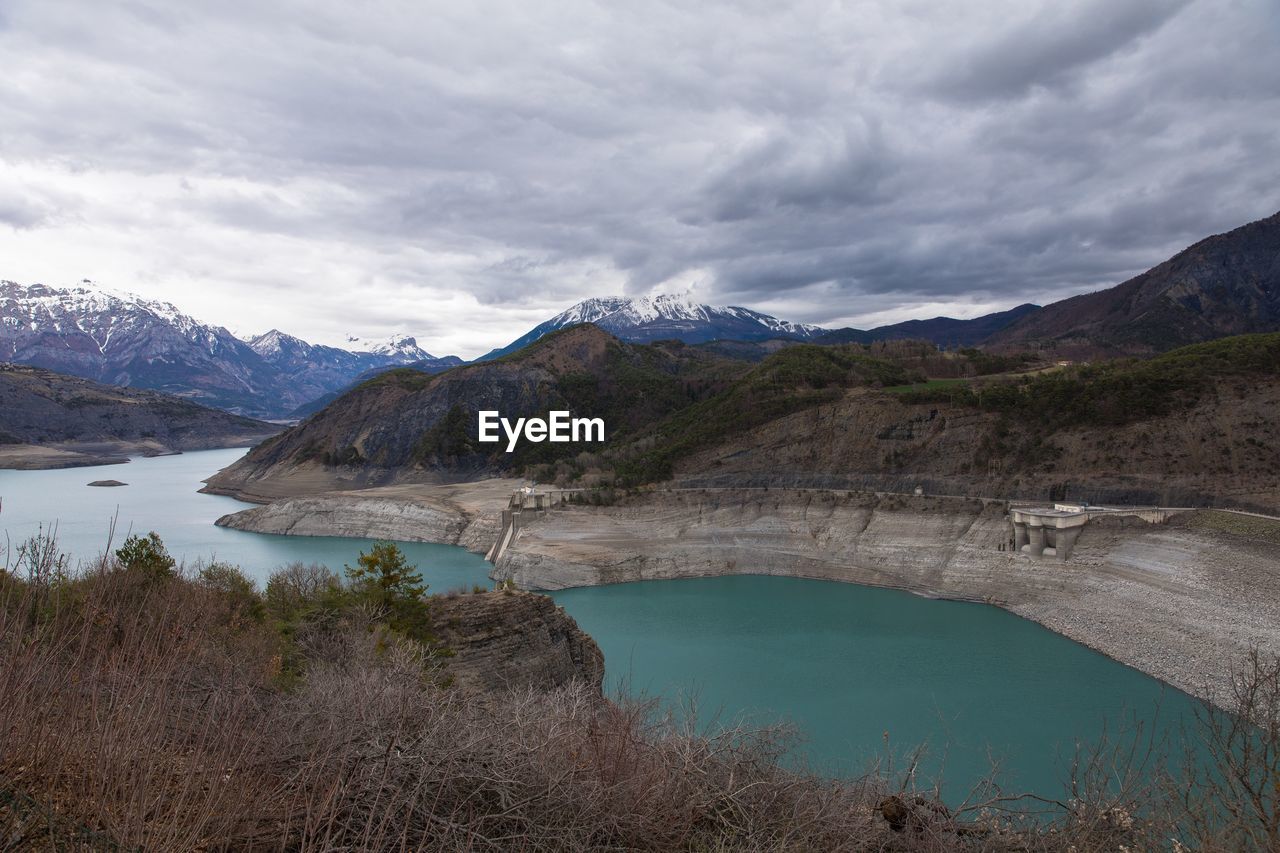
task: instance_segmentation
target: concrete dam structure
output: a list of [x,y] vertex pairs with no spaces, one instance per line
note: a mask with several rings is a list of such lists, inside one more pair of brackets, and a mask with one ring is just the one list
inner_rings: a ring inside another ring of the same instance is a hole
[[1115,517],[1121,516],[1135,517],[1152,524],[1163,524],[1171,514],[1188,508],[1134,507],[1113,507],[1058,503],[1051,507],[1041,506],[1010,506],[1009,513],[1013,535],[1014,551],[1038,558],[1055,558],[1060,561],[1068,560],[1082,529],[1092,518],[1108,516]]
[[1053,507],[1010,508],[1010,514],[1015,552],[1024,553],[1036,558],[1053,557],[1060,561],[1068,559],[1083,527],[1089,521],[1089,513],[1083,510],[1069,509],[1060,505]]

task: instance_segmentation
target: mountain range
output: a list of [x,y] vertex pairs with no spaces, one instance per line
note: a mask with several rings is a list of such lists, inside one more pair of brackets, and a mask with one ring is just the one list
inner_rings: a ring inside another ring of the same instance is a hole
[[911,320],[866,330],[844,328],[825,332],[814,339],[814,343],[825,344],[860,343],[865,344],[890,340],[925,340],[942,347],[967,347],[976,346],[1021,318],[1040,310],[1040,306],[1027,303],[1011,309],[966,320],[947,317],[937,317],[925,320]]
[[[673,341],[626,343],[588,323],[556,331],[508,357],[464,366],[433,377],[409,370],[392,370],[349,390],[313,416],[260,445],[208,481],[210,491],[262,502],[294,493],[300,483],[329,491],[399,483],[443,483],[513,475],[574,487],[610,484],[629,487],[675,480],[688,487],[791,486],[962,494],[1001,494],[1033,499],[1064,498],[1142,503],[1230,501],[1239,505],[1273,508],[1280,455],[1272,413],[1280,398],[1280,333],[1236,336],[1184,347],[1156,357],[1045,370],[1045,361],[1004,369],[997,356],[974,349],[946,353],[920,341],[786,346],[754,363]],[[604,419],[605,443],[522,443],[513,451],[478,441],[477,412],[489,408],[515,420],[561,409]],[[939,376],[938,367],[953,371],[947,381],[923,382]]]
[[[558,330],[589,322],[626,343],[644,343],[667,339],[711,347],[720,355],[757,362],[780,349],[803,341],[825,345],[919,339],[947,348],[979,346],[1007,353],[1037,351],[1059,358],[1102,358],[1119,355],[1148,355],[1189,344],[1237,334],[1280,330],[1280,213],[1199,242],[1143,274],[1114,287],[1039,307],[1030,304],[968,320],[940,317],[868,329],[834,329],[789,322],[744,307],[703,305],[681,296],[590,298],[543,322],[509,344],[484,354],[477,362],[499,360]],[[199,323],[170,304],[84,287],[62,289],[0,281],[0,360],[32,364],[105,383],[162,390],[220,408],[261,417],[301,417],[319,410],[347,389],[390,367],[407,366],[424,373],[438,373],[465,363],[455,356],[437,358],[419,347],[413,338],[398,338],[379,345],[351,339],[358,351],[312,344],[275,329],[244,342],[224,329]]]
[[158,390],[221,409],[257,417],[282,417],[302,403],[344,387],[369,369],[417,362],[425,369],[446,369],[459,359],[435,359],[411,338],[397,338],[360,353],[314,345],[274,330],[245,342],[224,328],[201,323],[169,303],[144,299],[131,294],[107,292],[86,284],[66,289],[1,281],[0,286],[0,360],[32,365],[112,385]]
[[424,372],[437,372],[465,363],[456,356],[437,358],[421,348],[414,337],[399,337],[377,344],[366,344],[355,338],[349,342],[368,347],[360,352],[323,345],[313,344],[274,329],[249,340],[249,345],[262,359],[282,373],[305,403],[330,395],[371,372],[383,368],[410,365]]

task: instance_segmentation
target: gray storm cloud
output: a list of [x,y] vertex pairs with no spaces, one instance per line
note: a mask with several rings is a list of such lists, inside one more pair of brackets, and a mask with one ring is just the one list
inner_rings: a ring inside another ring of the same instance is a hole
[[9,0],[0,16],[0,256],[0,277],[57,284],[86,278],[174,301],[199,317],[248,333],[275,326],[323,342],[408,331],[434,352],[475,356],[588,295],[691,290],[704,301],[746,304],[795,320],[839,325],[948,312],[964,316],[1117,283],[1201,237],[1276,212],[1280,101],[1280,13],[1269,0],[1135,0],[921,4],[916,2],[631,4],[613,3],[193,2]]

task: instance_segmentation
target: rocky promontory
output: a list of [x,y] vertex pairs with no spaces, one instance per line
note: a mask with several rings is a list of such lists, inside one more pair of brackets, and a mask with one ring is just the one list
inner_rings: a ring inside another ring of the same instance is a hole
[[579,628],[576,622],[547,595],[512,590],[468,594],[436,596],[431,601],[434,629],[441,642],[453,653],[445,662],[446,671],[464,688],[487,692],[509,689],[554,689],[579,680],[601,692],[605,670],[603,654],[593,639]]

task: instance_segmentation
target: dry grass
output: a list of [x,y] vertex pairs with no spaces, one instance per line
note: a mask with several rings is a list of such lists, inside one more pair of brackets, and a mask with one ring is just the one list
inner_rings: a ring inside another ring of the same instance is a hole
[[[430,650],[385,631],[379,614],[362,607],[297,625],[287,633],[240,598],[194,578],[145,576],[105,561],[83,577],[69,579],[52,548],[24,551],[0,580],[0,849],[275,850],[751,850],[1076,850],[1159,849],[1176,837],[1203,849],[1246,849],[1274,838],[1274,796],[1255,786],[1257,766],[1250,764],[1200,802],[1144,764],[1149,758],[1118,748],[1083,753],[1072,802],[1001,796],[994,787],[957,815],[902,783],[912,773],[873,773],[856,781],[835,781],[784,769],[778,763],[790,744],[783,730],[728,729],[709,737],[641,702],[607,702],[586,686],[481,696],[461,692],[439,677]],[[305,662],[300,678],[280,678],[286,652]],[[1209,821],[1202,804],[1215,796],[1223,818]],[[1277,693],[1254,690],[1254,700],[1277,701]],[[1242,728],[1227,731],[1239,748]]]

